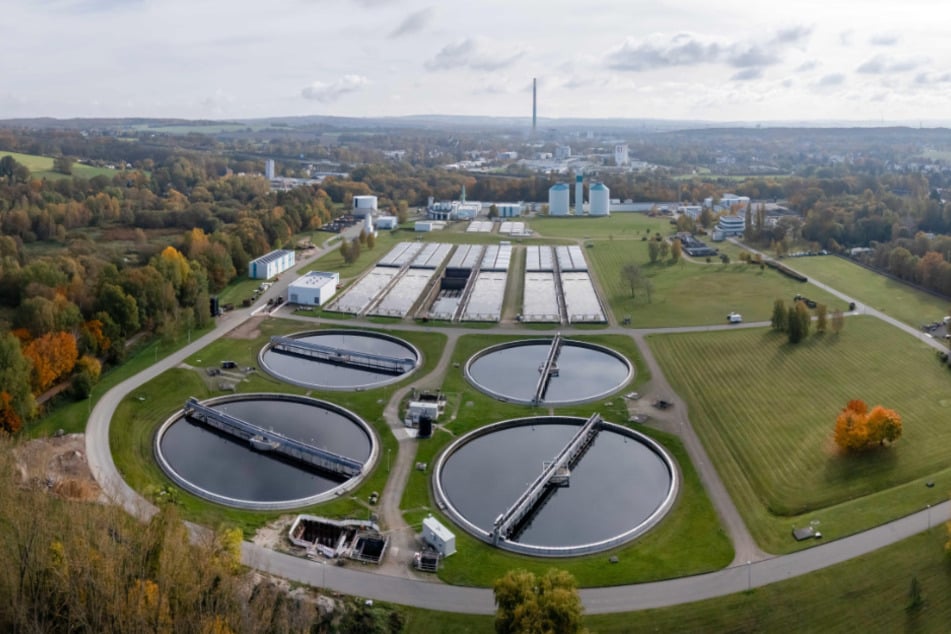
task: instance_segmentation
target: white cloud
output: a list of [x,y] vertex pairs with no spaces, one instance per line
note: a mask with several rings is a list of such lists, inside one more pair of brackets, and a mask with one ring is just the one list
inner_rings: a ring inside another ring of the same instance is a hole
[[914,70],[923,64],[926,60],[917,60],[908,58],[901,59],[879,54],[861,64],[856,70],[860,73],[867,74],[874,74],[897,73]]
[[878,46],[887,47],[896,45],[900,40],[900,36],[895,33],[883,33],[874,35],[869,38],[869,43],[873,46]]
[[349,93],[356,92],[365,86],[368,82],[367,78],[360,75],[354,75],[346,75],[334,82],[328,83],[317,81],[302,89],[301,94],[305,99],[317,101],[323,103],[330,103]]
[[467,69],[483,71],[495,71],[509,66],[525,55],[524,51],[516,50],[510,52],[507,50],[501,53],[488,51],[487,46],[472,38],[467,38],[461,41],[444,46],[436,55],[424,64],[427,69],[433,71],[460,69]]
[[820,78],[815,84],[817,87],[824,88],[840,86],[844,84],[846,80],[845,74],[839,73],[831,73],[833,74],[828,74]]
[[431,21],[435,13],[434,7],[427,7],[409,14],[389,35],[390,38],[396,38],[422,31]]

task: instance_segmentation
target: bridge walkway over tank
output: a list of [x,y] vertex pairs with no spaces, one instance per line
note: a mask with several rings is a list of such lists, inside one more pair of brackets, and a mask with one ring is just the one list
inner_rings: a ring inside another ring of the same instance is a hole
[[539,370],[540,374],[532,401],[532,405],[539,405],[543,400],[552,376],[558,374],[557,361],[562,345],[562,337],[561,333],[557,333],[552,340],[546,360]]
[[493,543],[497,545],[500,539],[508,539],[516,527],[525,524],[529,518],[536,510],[556,478],[563,479],[565,470],[576,464],[591,445],[601,429],[603,420],[599,413],[595,413],[585,423],[552,461],[546,464],[541,473],[509,508],[495,519],[492,535]]
[[344,348],[314,343],[288,337],[273,336],[270,341],[273,350],[335,364],[395,374],[402,374],[413,369],[416,363],[416,359],[411,357],[402,357],[350,350]]
[[195,397],[190,397],[185,403],[184,412],[187,417],[222,432],[247,441],[255,449],[282,455],[295,461],[318,468],[324,471],[349,478],[361,474],[363,465],[361,462],[260,427],[237,417],[201,404]]

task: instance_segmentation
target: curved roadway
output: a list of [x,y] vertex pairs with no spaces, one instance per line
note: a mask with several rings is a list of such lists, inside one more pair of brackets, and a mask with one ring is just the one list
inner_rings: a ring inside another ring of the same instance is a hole
[[[789,555],[770,557],[758,549],[687,419],[685,404],[670,388],[643,337],[649,334],[760,327],[767,323],[631,330],[613,326],[596,333],[633,336],[652,373],[654,385],[668,392],[677,403],[675,425],[734,544],[736,556],[731,567],[707,574],[633,585],[582,589],[580,593],[587,614],[630,611],[667,606],[727,595],[809,573],[873,551],[921,532],[951,516],[951,500],[869,530]],[[492,589],[454,586],[407,577],[404,570],[398,577],[339,567],[281,553],[245,542],[242,549],[245,564],[295,581],[348,594],[433,610],[487,615],[496,612]],[[123,481],[112,458],[109,441],[109,425],[121,400],[131,391],[181,362],[254,316],[262,307],[231,311],[219,319],[215,329],[106,392],[91,411],[86,430],[87,459],[93,474],[107,495],[133,515],[147,520],[157,509]],[[401,533],[400,547],[412,546],[398,509],[399,497],[415,453],[413,443],[400,442],[393,478],[389,479],[381,506],[388,524]],[[940,343],[877,310],[856,302],[856,312],[874,315],[939,349],[945,348]],[[387,407],[386,418],[400,441],[400,423],[395,418],[395,408],[406,389],[398,390]],[[453,346],[448,345],[436,369],[423,380],[445,370]],[[473,334],[467,329],[437,328],[454,342],[460,334]],[[282,280],[264,296],[283,295],[289,280]],[[819,282],[811,282],[846,301],[856,301]],[[493,334],[526,334],[523,329],[497,328]],[[430,328],[399,324],[396,329],[434,331]],[[286,314],[291,319],[315,320]],[[320,256],[322,249],[307,259]]]

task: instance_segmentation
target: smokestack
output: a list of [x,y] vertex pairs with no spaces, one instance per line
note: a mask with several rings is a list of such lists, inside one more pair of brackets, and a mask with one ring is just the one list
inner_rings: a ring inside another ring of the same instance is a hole
[[532,119],[532,134],[534,135],[536,131],[537,117],[537,79],[533,77],[533,96]]
[[583,216],[583,176],[579,173],[576,177],[575,198],[575,216]]

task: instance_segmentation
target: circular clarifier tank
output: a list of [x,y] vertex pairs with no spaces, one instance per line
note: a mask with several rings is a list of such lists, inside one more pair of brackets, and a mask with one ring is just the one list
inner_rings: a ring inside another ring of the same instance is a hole
[[558,348],[551,364],[547,363],[551,354],[554,339],[534,339],[504,343],[484,349],[473,356],[468,362],[465,369],[467,379],[478,389],[500,400],[535,405],[542,375],[547,374],[547,381],[542,387],[539,403],[550,405],[562,405],[592,401],[612,393],[624,386],[633,376],[632,364],[625,358],[609,348],[584,342],[559,338]]
[[467,532],[507,550],[541,556],[571,556],[602,551],[634,539],[658,523],[673,505],[680,481],[673,460],[661,446],[643,434],[606,422],[600,422],[600,431],[567,473],[562,469],[552,481],[536,489],[539,494],[523,515],[501,539],[494,538],[496,523],[532,490],[532,484],[585,426],[585,419],[570,417],[533,417],[505,421],[487,426],[457,439],[439,458],[434,475],[434,489],[447,514]]
[[[331,403],[301,396],[274,394],[249,394],[221,397],[197,403],[201,410],[190,409],[189,403],[162,425],[156,435],[154,450],[158,463],[166,474],[184,489],[198,496],[227,506],[256,509],[291,509],[331,499],[355,486],[364,476],[378,455],[378,447],[370,427],[355,414]],[[221,414],[224,423],[211,421],[202,414],[207,408]]]
[[259,363],[264,370],[275,377],[293,384],[311,388],[329,390],[358,390],[375,388],[399,381],[413,372],[420,364],[421,354],[412,344],[393,336],[369,331],[337,329],[298,333],[284,337],[275,337],[259,353]]

